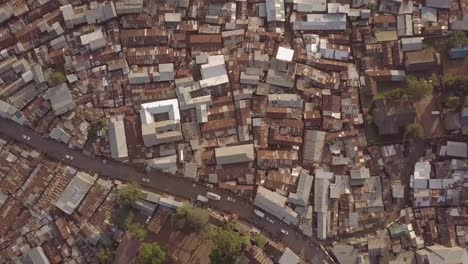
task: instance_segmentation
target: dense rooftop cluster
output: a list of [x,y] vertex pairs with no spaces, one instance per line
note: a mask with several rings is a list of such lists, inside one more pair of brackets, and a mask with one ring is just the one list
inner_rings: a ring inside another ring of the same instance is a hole
[[[233,192],[250,200],[258,208],[292,226],[316,243],[353,237],[332,249],[335,259],[343,263],[399,261],[407,257],[438,264],[437,259],[451,254],[468,263],[465,232],[468,170],[467,160],[468,107],[468,0],[456,0],[117,0],[113,1],[19,0],[2,2],[0,9],[0,117],[7,118],[89,156],[126,163],[147,172],[160,171]],[[54,264],[63,259],[92,262],[95,251],[89,250],[101,234],[114,232],[108,221],[113,203],[113,194],[120,184],[54,161],[33,150],[5,142],[0,149],[0,221],[1,263],[28,254],[46,256]],[[152,217],[161,198],[154,193],[140,205]],[[180,202],[162,197],[163,205],[173,209],[181,206]],[[248,252],[265,260],[264,252],[254,248]],[[63,217],[50,217],[51,210],[61,209]],[[17,247],[5,250],[18,237]],[[154,179],[144,177],[139,183],[143,185]],[[370,235],[388,227],[389,233]],[[44,238],[58,234],[62,240]],[[257,258],[254,263],[271,263]]]

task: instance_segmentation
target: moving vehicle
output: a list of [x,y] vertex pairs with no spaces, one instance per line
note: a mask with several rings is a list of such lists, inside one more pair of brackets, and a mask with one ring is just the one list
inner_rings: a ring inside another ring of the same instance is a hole
[[144,178],[144,176],[141,180],[144,182],[148,183],[150,180],[149,178]]
[[283,229],[281,229],[280,232],[285,235],[288,235],[288,231],[287,231]]
[[65,157],[67,159],[72,160],[75,158],[73,156],[66,154]]
[[32,139],[28,136],[23,134],[22,137],[24,139],[28,141]]
[[206,195],[207,198],[215,200],[220,200],[221,198],[221,196],[217,194],[211,192],[207,192]]
[[268,217],[266,217],[266,219],[269,223],[274,224],[275,223],[274,220]]

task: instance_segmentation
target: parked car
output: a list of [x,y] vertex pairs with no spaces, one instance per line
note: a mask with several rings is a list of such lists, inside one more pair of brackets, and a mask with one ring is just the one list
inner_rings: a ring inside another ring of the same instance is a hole
[[207,198],[215,200],[220,200],[221,198],[221,196],[217,194],[211,192],[207,192],[206,195]]
[[288,231],[287,231],[283,229],[281,229],[280,232],[285,235],[288,235]]
[[22,137],[24,139],[28,141],[32,139],[28,136],[23,134]]
[[254,209],[254,213],[261,218],[264,218],[265,217],[264,213],[256,209]]

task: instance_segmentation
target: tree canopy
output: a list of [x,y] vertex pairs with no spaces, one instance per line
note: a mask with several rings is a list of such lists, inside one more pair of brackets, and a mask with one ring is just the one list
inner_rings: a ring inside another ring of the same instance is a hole
[[415,102],[416,102],[422,99],[433,92],[433,84],[422,78],[420,79],[416,78],[418,77],[412,76],[411,75],[406,77],[406,84],[407,86],[405,90],[407,96],[410,101]]
[[456,109],[462,106],[462,101],[461,103],[460,97],[455,96],[451,96],[446,99],[444,105],[445,103],[445,107],[453,109]]
[[386,99],[391,101],[396,102],[406,99],[406,94],[402,89],[398,88],[392,90],[379,93],[375,96],[374,95],[374,100],[381,99]]
[[118,191],[118,198],[117,200],[120,205],[129,207],[133,205],[137,200],[143,198],[143,194],[141,190],[135,185],[133,183],[122,188]]
[[454,31],[451,35],[448,40],[448,44],[449,48],[452,48],[461,47],[468,44],[468,36],[462,31]]
[[138,239],[143,241],[146,237],[147,236],[147,232],[144,228],[144,227],[137,223],[133,223],[129,225],[128,226],[128,232],[134,236]]
[[162,264],[166,263],[167,259],[167,254],[166,250],[159,246],[159,244],[155,243],[149,243],[143,245],[140,250],[137,257],[137,263],[140,264]]
[[132,209],[127,207],[120,207],[113,211],[112,219],[112,223],[116,225],[120,230],[124,230],[125,229],[133,222],[134,218],[134,213]]
[[208,222],[209,214],[205,209],[197,208],[193,207],[188,204],[184,204],[183,206],[178,209],[176,213],[173,217],[173,223],[176,228],[188,232],[195,232],[203,230]]
[[66,82],[66,78],[64,74],[62,72],[54,71],[53,70],[48,76],[49,81],[52,86],[55,86],[63,83]]
[[97,257],[97,259],[100,264],[112,264],[115,257],[115,252],[108,248],[103,248],[98,252]]
[[467,95],[468,95],[468,76],[454,76],[446,75],[448,76],[444,76],[443,82],[445,87],[448,91],[452,92],[460,96]]
[[234,264],[239,256],[241,256],[244,249],[247,244],[247,238],[243,236],[229,227],[219,228],[215,227],[212,231],[212,233],[210,236],[212,241],[215,246],[210,255],[210,259],[212,264]]
[[260,248],[264,248],[265,246],[268,242],[267,238],[261,234],[256,234],[254,237],[255,244]]
[[406,129],[406,136],[411,139],[416,139],[420,140],[424,139],[425,135],[423,127],[419,124],[409,124]]

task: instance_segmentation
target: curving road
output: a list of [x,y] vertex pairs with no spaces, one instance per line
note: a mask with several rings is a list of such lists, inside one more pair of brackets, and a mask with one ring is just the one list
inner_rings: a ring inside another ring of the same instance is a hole
[[[146,174],[139,172],[132,166],[116,162],[110,161],[105,164],[99,159],[86,156],[80,151],[69,149],[67,146],[56,141],[45,138],[28,128],[10,120],[0,117],[0,133],[8,137],[28,145],[45,154],[53,159],[60,160],[64,163],[84,171],[94,172],[106,177],[127,182],[135,182],[147,189],[170,194],[184,198],[195,200],[198,194],[204,195],[209,190],[222,196],[221,200],[217,201],[210,201],[210,206],[222,211],[238,214],[241,219],[251,222],[255,222],[256,226],[263,231],[269,234],[275,235],[280,234],[280,230],[284,229],[288,231],[288,235],[284,236],[283,240],[292,249],[297,253],[301,253],[310,263],[334,263],[333,261],[317,242],[315,239],[307,239],[297,232],[295,227],[289,226],[283,223],[278,219],[272,224],[255,216],[253,212],[254,206],[243,198],[236,195],[228,191],[217,188],[209,189],[203,185],[196,184],[184,178],[157,171],[152,171]],[[66,159],[64,155],[70,155],[74,157],[73,160]],[[144,177],[150,179],[150,182],[144,182],[140,179]],[[227,197],[235,198],[235,202],[228,201]],[[30,140],[25,140],[22,135],[30,136]],[[271,214],[270,218],[275,219]]]

